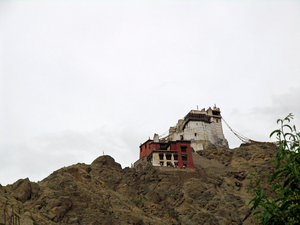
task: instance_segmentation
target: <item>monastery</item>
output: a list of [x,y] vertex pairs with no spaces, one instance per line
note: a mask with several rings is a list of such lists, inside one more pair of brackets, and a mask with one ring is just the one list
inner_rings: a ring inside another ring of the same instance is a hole
[[170,127],[167,136],[159,136],[158,134],[154,134],[153,140],[149,139],[140,145],[140,158],[134,163],[134,167],[147,163],[150,163],[154,166],[166,166],[186,168],[194,168],[193,155],[192,153],[210,148],[212,145],[216,147],[224,147],[228,148],[228,143],[223,134],[221,113],[220,109],[215,106],[212,110],[210,106],[206,111],[204,107],[202,110],[191,110],[183,119],[179,119],[176,126]]

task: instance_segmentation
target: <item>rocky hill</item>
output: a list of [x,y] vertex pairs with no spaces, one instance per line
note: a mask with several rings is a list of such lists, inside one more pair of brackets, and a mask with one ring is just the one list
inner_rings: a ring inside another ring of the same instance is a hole
[[267,179],[264,175],[274,172],[271,161],[276,151],[276,146],[269,143],[246,144],[234,149],[220,149],[214,148],[199,152],[195,161],[196,169],[163,168],[146,165],[138,169],[130,168],[123,168],[109,156],[101,156],[94,160],[91,165],[78,164],[62,168],[54,172],[43,180],[37,183],[31,182],[27,179],[21,179],[10,185],[0,187],[0,224],[8,224],[14,220],[14,224],[29,225],[36,224],[73,224],[90,225],[105,224],[109,225],[116,224],[134,224],[138,225],[147,224],[155,225],[170,224],[206,224],[255,224],[255,220],[249,210],[248,203],[252,197],[246,190],[250,183],[250,173],[257,171],[259,177],[263,178],[262,185],[268,191]]

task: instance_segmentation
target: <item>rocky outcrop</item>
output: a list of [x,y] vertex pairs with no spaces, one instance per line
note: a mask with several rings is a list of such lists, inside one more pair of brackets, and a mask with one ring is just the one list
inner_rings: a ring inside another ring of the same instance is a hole
[[262,178],[262,185],[268,190],[267,178],[263,178],[265,173],[273,173],[273,167],[270,162],[276,151],[276,147],[271,144],[259,144],[243,145],[239,148],[233,149],[210,149],[200,152],[197,169],[183,170],[172,168],[164,169],[160,167],[156,168],[149,165],[144,165],[137,170],[133,168],[123,168],[109,156],[101,156],[94,160],[91,165],[78,164],[62,168],[54,172],[42,181],[37,183],[31,182],[27,179],[21,179],[11,185],[0,187],[0,223],[3,223],[4,211],[10,216],[14,213],[20,217],[21,224],[72,224],[186,224],[242,224],[255,224],[255,220],[251,214],[247,205],[252,197],[247,191],[250,183],[251,173],[257,171],[258,176]]
[[25,179],[21,179],[14,183],[12,186],[13,192],[12,190],[11,196],[15,198],[17,200],[21,201],[23,203],[30,199],[31,197],[31,191],[32,191],[29,179],[27,178]]

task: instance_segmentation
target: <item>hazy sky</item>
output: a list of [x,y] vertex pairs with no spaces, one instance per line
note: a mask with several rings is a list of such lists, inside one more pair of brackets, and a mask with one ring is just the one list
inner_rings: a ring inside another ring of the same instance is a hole
[[[300,1],[176,1],[0,1],[0,88],[1,92],[0,109],[0,184],[5,185],[27,177],[34,182],[40,180],[59,168],[80,162],[88,164],[103,153],[111,156],[125,168],[139,158],[139,145],[155,133],[162,134],[192,109],[217,106],[221,108],[221,114],[231,127],[247,137],[260,141],[270,141],[269,133],[277,128],[276,119],[284,117],[291,112],[296,116],[293,123],[300,128]],[[239,146],[240,142],[223,123],[223,130],[231,148]]]

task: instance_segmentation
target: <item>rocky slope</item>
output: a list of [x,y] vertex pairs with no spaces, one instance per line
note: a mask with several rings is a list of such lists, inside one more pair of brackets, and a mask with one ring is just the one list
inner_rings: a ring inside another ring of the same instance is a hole
[[9,223],[13,218],[16,225],[19,221],[21,225],[43,224],[89,224],[93,225],[100,224],[134,224],[138,225],[147,224],[208,224],[255,224],[255,220],[249,210],[248,203],[252,197],[246,190],[249,186],[252,172],[257,171],[259,177],[263,178],[262,185],[268,190],[267,178],[263,176],[273,172],[273,166],[271,161],[275,154],[276,148],[273,144],[265,143],[243,145],[235,149],[220,149],[214,148],[200,152],[195,162],[198,168],[194,169],[158,168],[147,165],[139,169],[129,168],[124,169],[109,156],[102,156],[93,161],[91,165],[79,164],[59,169],[43,180],[37,183],[31,182],[27,179],[21,179],[10,185],[0,187],[0,223]]

